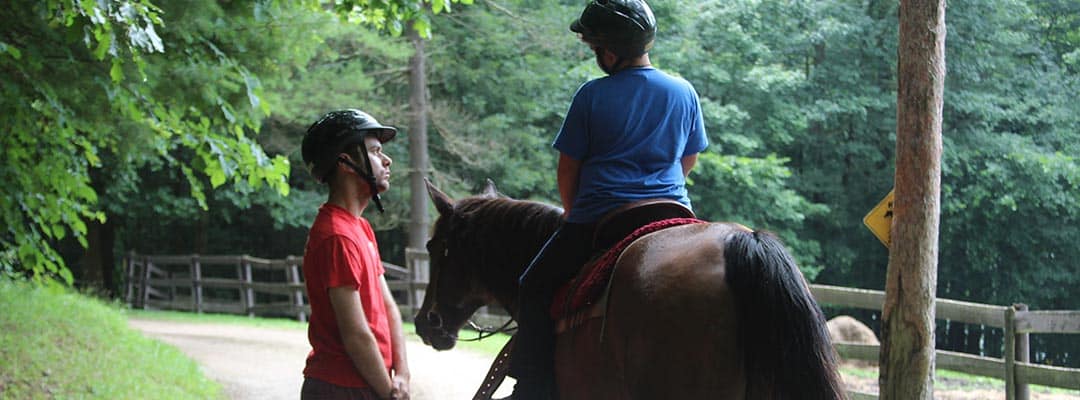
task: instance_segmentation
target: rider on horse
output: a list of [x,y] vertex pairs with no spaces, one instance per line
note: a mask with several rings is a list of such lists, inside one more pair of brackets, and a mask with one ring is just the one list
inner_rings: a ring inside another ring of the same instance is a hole
[[597,64],[608,76],[586,82],[577,91],[553,146],[560,151],[557,173],[558,186],[564,210],[562,226],[553,234],[521,277],[518,319],[519,330],[514,344],[510,374],[518,380],[512,399],[549,399],[555,396],[553,355],[555,339],[554,324],[548,312],[556,288],[574,276],[594,252],[593,237],[597,222],[607,213],[623,205],[645,199],[671,199],[690,207],[685,178],[708,143],[696,91],[686,80],[669,75],[651,66],[648,53],[652,46],[657,24],[650,8],[643,0],[592,0],[570,27],[594,52]]

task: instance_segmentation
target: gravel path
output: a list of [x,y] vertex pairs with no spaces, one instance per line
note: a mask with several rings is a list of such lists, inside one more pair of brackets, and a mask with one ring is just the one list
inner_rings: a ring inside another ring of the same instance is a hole
[[[310,349],[304,330],[280,329],[223,324],[191,323],[158,320],[130,319],[128,323],[148,336],[177,347],[201,365],[206,375],[222,384],[228,397],[235,400],[258,399],[298,399],[303,378],[301,374],[306,356]],[[407,348],[410,368],[413,376],[411,382],[412,398],[418,400],[451,399],[470,399],[486,372],[493,357],[461,349],[457,349],[439,353],[417,341],[409,341]],[[513,381],[503,385],[496,397],[508,395]]]

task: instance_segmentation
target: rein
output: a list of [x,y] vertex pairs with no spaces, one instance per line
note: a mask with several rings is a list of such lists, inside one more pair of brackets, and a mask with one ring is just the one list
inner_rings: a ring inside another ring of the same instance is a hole
[[468,325],[479,333],[476,338],[468,339],[457,339],[458,342],[466,342],[479,341],[500,333],[512,335],[516,332],[518,326],[510,327],[510,325],[514,320],[511,316],[504,324],[497,328],[483,327],[476,324],[471,318],[468,321]]

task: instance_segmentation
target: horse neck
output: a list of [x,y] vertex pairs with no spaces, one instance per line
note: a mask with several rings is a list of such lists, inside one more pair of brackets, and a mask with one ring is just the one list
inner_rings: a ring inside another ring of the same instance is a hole
[[467,231],[457,236],[469,243],[462,243],[474,263],[480,284],[487,289],[493,300],[511,312],[516,312],[516,303],[520,276],[551,235],[555,232],[562,220],[558,209],[538,203],[505,199],[494,199],[506,204],[491,204],[486,207],[480,207],[463,222]]

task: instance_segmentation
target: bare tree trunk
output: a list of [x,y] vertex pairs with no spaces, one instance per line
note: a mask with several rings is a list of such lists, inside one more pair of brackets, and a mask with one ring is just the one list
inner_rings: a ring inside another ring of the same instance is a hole
[[410,102],[411,118],[408,136],[409,140],[410,166],[410,220],[407,246],[412,248],[423,249],[427,241],[428,229],[427,194],[424,180],[429,170],[429,158],[427,148],[427,138],[428,114],[425,42],[415,30],[410,28],[409,35],[414,47],[414,54],[410,60]]
[[103,290],[103,295],[112,296],[118,293],[114,278],[115,260],[113,249],[115,238],[115,230],[114,225],[110,220],[103,223],[95,221],[87,221],[87,247],[81,261],[83,273],[80,284],[83,286],[92,287]]
[[899,14],[897,150],[894,214],[883,318],[879,384],[881,399],[933,399],[935,302],[940,211],[941,137],[943,92],[945,73],[944,46],[945,34],[945,0],[901,0]]
[[[115,225],[111,216],[103,223],[90,219],[86,220],[87,232],[86,236],[87,246],[80,262],[82,271],[79,286],[100,288],[105,296],[114,296],[119,292],[116,284],[114,275],[116,267],[113,249],[115,242]],[[94,168],[90,170],[91,185],[97,193],[104,193],[108,189],[104,183],[103,171],[99,168]]]
[[104,288],[104,266],[101,239],[103,225],[94,220],[86,222],[87,229],[86,238],[87,246],[79,263],[82,271],[79,281],[80,286],[100,288]]
[[208,246],[209,217],[209,210],[199,209],[198,214],[198,219],[196,222],[192,251],[196,254],[206,254]]

